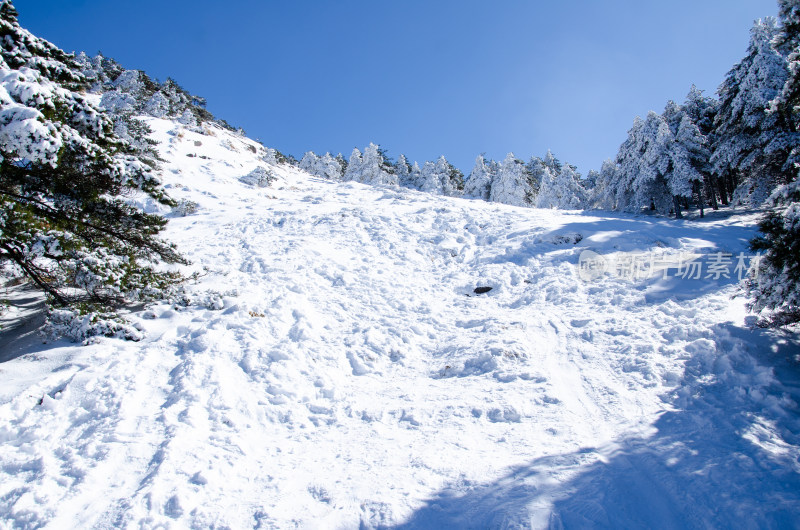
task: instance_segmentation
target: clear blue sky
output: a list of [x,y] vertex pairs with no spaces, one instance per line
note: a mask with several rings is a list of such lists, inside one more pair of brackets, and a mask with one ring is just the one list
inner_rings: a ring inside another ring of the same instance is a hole
[[682,102],[692,83],[712,94],[731,66],[744,56],[753,19],[777,14],[776,0],[573,1],[556,2],[455,0],[439,1],[339,1],[73,0],[15,0],[23,26],[69,51],[103,52],[126,67],[140,69],[161,80],[172,77],[191,92],[207,98],[209,110],[263,142],[299,158],[306,150],[348,153],[373,141],[382,145],[394,159],[400,152],[421,163],[443,154],[466,173],[479,153],[501,160],[511,150],[520,157],[543,156],[549,147],[559,159],[576,164],[584,174],[615,154],[635,116],[662,110],[668,98]]

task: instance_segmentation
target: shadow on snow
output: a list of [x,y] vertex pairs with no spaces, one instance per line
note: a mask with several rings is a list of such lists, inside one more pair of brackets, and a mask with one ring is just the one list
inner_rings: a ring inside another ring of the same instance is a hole
[[42,338],[39,333],[45,320],[45,307],[44,298],[41,292],[26,284],[7,289],[4,298],[9,298],[15,311],[13,314],[5,315],[0,320],[0,364],[17,358],[23,355],[48,349],[53,346],[42,344]]
[[570,454],[546,456],[513,468],[494,482],[476,485],[454,485],[439,492],[397,529],[460,528],[525,528],[530,526],[556,528],[800,528],[800,422],[796,404],[800,395],[800,345],[796,336],[763,330],[750,330],[729,324],[716,326],[717,355],[695,355],[688,361],[682,382],[667,399],[671,406],[654,422],[654,435],[622,439],[609,448],[585,448]]

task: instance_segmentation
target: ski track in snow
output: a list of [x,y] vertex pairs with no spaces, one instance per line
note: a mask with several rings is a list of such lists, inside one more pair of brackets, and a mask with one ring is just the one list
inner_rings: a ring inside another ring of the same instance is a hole
[[[743,303],[731,281],[626,281],[609,276],[588,284],[577,277],[578,255],[587,248],[601,252],[721,250],[740,253],[753,233],[754,216],[679,222],[653,218],[529,209],[427,195],[413,191],[323,181],[288,167],[271,168],[280,179],[269,188],[251,188],[237,181],[259,163],[251,141],[220,130],[203,136],[162,120],[150,120],[165,158],[164,177],[172,196],[199,202],[197,214],[172,218],[167,232],[198,270],[209,269],[189,290],[194,302],[187,307],[158,304],[130,316],[149,334],[140,344],[105,338],[85,347],[61,342],[30,347],[29,352],[0,364],[0,377],[9,383],[0,396],[0,528],[292,528],[400,528],[796,527],[800,506],[800,455],[797,366],[784,361],[799,350],[792,337],[745,328]],[[474,295],[477,286],[492,286],[490,293]]]

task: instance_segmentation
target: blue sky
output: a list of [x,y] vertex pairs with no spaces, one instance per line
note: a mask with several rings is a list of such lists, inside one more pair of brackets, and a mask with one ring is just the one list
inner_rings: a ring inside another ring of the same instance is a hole
[[129,68],[140,69],[161,80],[172,77],[191,92],[206,97],[210,111],[270,146],[299,157],[307,150],[349,153],[371,141],[381,144],[394,159],[400,152],[421,163],[443,154],[467,174],[479,153],[501,160],[511,150],[519,157],[542,156],[549,147],[559,159],[576,164],[584,174],[615,154],[635,116],[662,110],[667,99],[683,100],[692,83],[712,94],[732,65],[744,56],[753,19],[777,14],[776,0],[578,1],[553,2],[460,0],[456,1],[278,1],[15,0],[22,26],[69,51],[102,52]]

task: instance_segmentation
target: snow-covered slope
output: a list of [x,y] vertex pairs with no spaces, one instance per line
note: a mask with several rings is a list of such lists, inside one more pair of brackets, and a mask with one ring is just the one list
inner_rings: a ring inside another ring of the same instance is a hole
[[[170,121],[151,119],[164,162],[164,179],[172,196],[199,204],[196,214],[172,217],[167,233],[203,275],[187,288],[186,304],[160,304],[129,315],[148,335],[139,343],[104,338],[86,347],[62,342],[30,346],[0,366],[0,527],[161,528],[585,527],[790,527],[800,514],[800,454],[797,371],[783,361],[799,351],[792,338],[745,328],[744,300],[735,297],[735,278],[625,280],[612,274],[581,281],[578,264],[583,250],[625,258],[633,253],[745,252],[755,218],[721,216],[692,221],[529,209],[319,179],[287,166],[267,166],[259,145],[213,126],[200,135]],[[239,180],[260,165],[278,179],[265,189]]]

